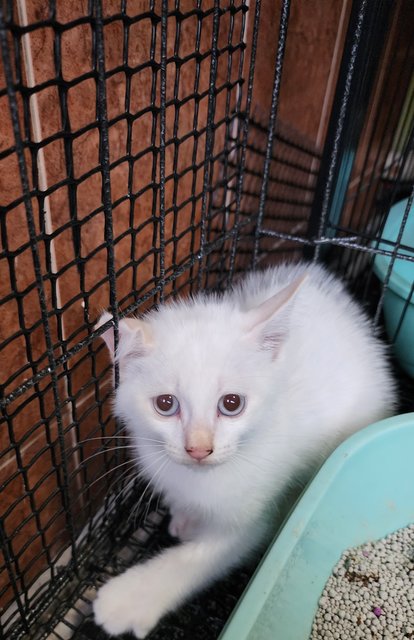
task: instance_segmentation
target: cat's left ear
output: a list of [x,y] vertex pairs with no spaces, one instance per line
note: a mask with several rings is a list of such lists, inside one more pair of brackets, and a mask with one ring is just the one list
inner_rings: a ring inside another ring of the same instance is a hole
[[300,288],[308,277],[307,273],[304,273],[287,286],[258,306],[248,311],[247,316],[248,335],[258,341],[264,348],[272,350],[275,356],[288,331],[291,303]]
[[[138,357],[146,354],[151,344],[151,340],[150,331],[147,323],[143,320],[135,318],[123,318],[119,323],[118,345],[115,353],[114,344],[114,329],[112,325],[99,337],[103,338],[110,353],[112,360],[120,362],[128,357]],[[100,317],[94,328],[97,329],[108,322],[112,319],[112,315],[105,311]]]

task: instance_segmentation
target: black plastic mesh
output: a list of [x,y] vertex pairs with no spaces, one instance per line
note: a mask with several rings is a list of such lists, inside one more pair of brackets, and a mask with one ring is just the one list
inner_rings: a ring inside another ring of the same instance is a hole
[[[166,534],[158,497],[136,479],[122,428],[110,419],[111,365],[93,327],[101,308],[110,308],[116,332],[120,316],[202,288],[227,288],[238,274],[249,268],[305,255],[325,260],[348,279],[360,297],[372,307],[374,321],[378,324],[391,269],[382,288],[372,277],[372,267],[387,212],[399,198],[409,197],[404,224],[414,195],[413,95],[413,38],[398,58],[386,52],[391,22],[402,40],[410,24],[408,3],[354,1],[324,149],[318,149],[278,117],[291,2],[284,0],[278,6],[276,59],[269,73],[270,112],[254,102],[255,70],[262,4],[245,0],[114,2],[8,2],[0,4],[0,111],[5,133],[0,149],[0,171],[5,177],[0,195],[0,345],[2,421],[0,425],[0,532],[2,548],[0,571],[1,632],[5,638],[104,638],[90,620],[90,600],[99,581],[171,542]],[[160,624],[152,638],[217,638],[251,572],[251,566],[230,577]],[[414,261],[414,243],[401,248],[401,237],[388,248],[394,260],[405,249],[405,259]],[[404,408],[412,406],[412,383],[402,376]],[[374,111],[375,86],[382,86],[377,102],[384,106]],[[390,100],[386,89],[392,85],[394,93]],[[377,85],[382,73],[388,80]]]

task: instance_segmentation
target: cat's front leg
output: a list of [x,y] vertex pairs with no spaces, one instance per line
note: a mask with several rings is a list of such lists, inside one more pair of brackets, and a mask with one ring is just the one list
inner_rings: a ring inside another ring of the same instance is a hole
[[144,638],[165,614],[174,609],[189,597],[206,586],[238,563],[248,549],[249,543],[238,535],[233,534],[209,537],[170,548],[154,558],[142,564],[134,566],[121,575],[112,579],[99,590],[94,605],[95,621],[104,628],[107,633],[114,635],[132,631],[137,638]]

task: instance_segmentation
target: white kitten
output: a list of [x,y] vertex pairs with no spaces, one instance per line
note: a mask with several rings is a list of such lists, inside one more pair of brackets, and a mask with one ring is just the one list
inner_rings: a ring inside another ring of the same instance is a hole
[[[108,581],[99,591],[94,604],[95,619],[110,635],[131,631],[139,638],[145,637],[163,615],[231,569],[267,539],[272,522],[270,505],[278,500],[291,482],[307,479],[340,441],[356,430],[393,412],[395,389],[385,356],[385,348],[373,337],[367,319],[335,278],[316,265],[287,265],[250,275],[232,291],[222,297],[198,295],[195,299],[171,303],[139,319],[127,319],[120,322],[120,339],[116,357],[120,367],[120,385],[116,393],[115,415],[125,422],[138,450],[138,466],[162,494],[172,513],[170,532],[186,541]],[[103,335],[113,356],[113,329]],[[106,312],[100,320],[100,325],[111,318]]]

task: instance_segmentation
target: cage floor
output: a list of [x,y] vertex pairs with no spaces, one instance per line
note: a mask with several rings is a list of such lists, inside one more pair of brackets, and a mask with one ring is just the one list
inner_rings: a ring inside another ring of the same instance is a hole
[[[218,638],[230,614],[234,608],[250,577],[252,571],[244,570],[239,570],[226,579],[217,584],[192,601],[161,621],[155,630],[148,636],[148,640],[214,640]],[[81,626],[74,637],[78,640],[110,640],[108,636],[90,620],[86,620]],[[135,637],[130,634],[125,634],[119,639],[130,640]]]
[[[218,582],[175,612],[165,617],[148,637],[149,640],[212,640],[218,637],[248,582],[257,564],[252,562],[243,568],[233,572],[225,579]],[[59,625],[48,637],[52,640],[72,637],[77,640],[109,640],[109,636],[93,622],[93,616],[91,612],[91,604],[95,589],[86,586],[86,590],[71,609],[67,611]],[[149,540],[145,540],[145,551],[142,544],[131,538],[114,558],[113,562],[102,570],[99,576],[99,582],[113,573],[118,573],[138,560],[142,561],[143,557],[152,555],[162,548],[174,543],[167,533],[168,516],[165,516],[159,525],[155,528]],[[120,639],[130,640],[135,636],[125,633]],[[77,619],[76,630],[72,628],[71,619]]]

